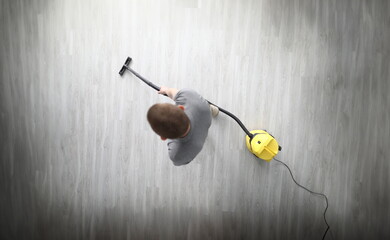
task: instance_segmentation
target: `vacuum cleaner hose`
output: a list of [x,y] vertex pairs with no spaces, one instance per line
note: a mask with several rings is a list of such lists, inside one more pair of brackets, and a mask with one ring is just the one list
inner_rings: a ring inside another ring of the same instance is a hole
[[234,115],[228,111],[214,104],[207,100],[206,100],[208,103],[215,106],[222,112],[234,119],[240,126],[249,137],[251,139],[253,138],[253,134],[248,131],[248,130],[240,120]]
[[[132,59],[129,56],[119,73],[122,76],[125,70],[127,70],[134,74],[137,77],[147,84],[151,87],[158,91],[162,88],[154,84],[148,80],[143,77],[135,71],[129,67],[129,65]],[[251,139],[252,139],[254,135],[248,131],[248,130],[244,125],[236,116],[224,109],[214,104],[207,100],[206,101],[210,104],[216,106],[222,112],[234,119],[240,126],[249,137]],[[164,96],[168,96],[167,94],[163,94]]]

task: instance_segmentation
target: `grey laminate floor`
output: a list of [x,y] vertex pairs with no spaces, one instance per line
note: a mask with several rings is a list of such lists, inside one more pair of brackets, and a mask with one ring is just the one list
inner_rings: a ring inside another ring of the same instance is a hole
[[388,239],[390,222],[390,158],[390,5],[390,1],[258,0],[227,1],[199,0],[80,1],[42,0],[0,0],[0,49],[0,187],[0,239],[320,239],[326,228],[322,215],[325,207],[325,199],[305,192],[293,183],[286,168],[274,161],[268,163],[255,158],[246,150],[243,132],[233,120],[222,114],[213,120],[204,148],[194,161],[182,167],[175,167],[168,158],[166,146],[151,130],[146,120],[147,109],[155,102],[170,102],[130,74],[119,78],[118,71],[127,56],[133,57],[133,68],[157,84],[180,88],[187,87],[195,89],[206,98],[237,115],[249,129],[266,129],[276,137],[284,148],[277,158],[288,164],[299,182],[313,190],[325,193],[329,199],[329,208],[326,216],[331,228],[328,239]]

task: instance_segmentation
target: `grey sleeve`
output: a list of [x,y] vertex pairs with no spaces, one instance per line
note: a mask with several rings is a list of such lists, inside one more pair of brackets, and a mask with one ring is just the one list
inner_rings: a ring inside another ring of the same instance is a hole
[[173,100],[175,101],[177,105],[183,105],[188,101],[192,99],[195,99],[199,97],[199,94],[193,90],[192,89],[184,88],[180,90],[179,90],[175,96]]

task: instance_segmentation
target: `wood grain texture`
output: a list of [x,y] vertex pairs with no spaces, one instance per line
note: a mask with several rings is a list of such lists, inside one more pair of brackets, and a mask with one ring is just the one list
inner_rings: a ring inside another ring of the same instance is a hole
[[274,135],[284,148],[277,158],[288,164],[299,182],[312,190],[325,193],[329,197],[328,221],[332,228],[326,239],[386,239],[390,237],[390,177],[389,155],[390,137],[390,5],[389,1],[251,0],[235,1],[189,0],[47,1],[0,0],[0,47],[0,154],[1,160],[0,183],[0,239],[320,239],[326,228],[322,215],[325,205],[324,200],[297,187],[292,181],[287,170],[275,161],[267,163],[256,158],[246,149],[243,132],[233,120],[222,114],[214,119],[203,150],[191,164],[176,168],[169,160],[166,145],[151,130],[146,120],[146,111],[155,102],[170,102],[130,74],[120,77],[118,72],[126,57],[131,56],[135,70],[158,85],[180,88],[187,87],[195,89],[207,99],[237,115],[249,129],[266,129]]

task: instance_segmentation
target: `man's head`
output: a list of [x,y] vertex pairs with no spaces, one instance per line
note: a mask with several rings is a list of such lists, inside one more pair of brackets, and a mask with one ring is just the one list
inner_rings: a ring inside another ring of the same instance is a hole
[[182,137],[188,132],[190,121],[188,117],[184,112],[184,106],[180,105],[179,106],[167,103],[160,104],[155,104],[149,108],[147,115],[148,121],[154,131],[159,135],[160,135],[162,140],[168,139],[173,139]]

